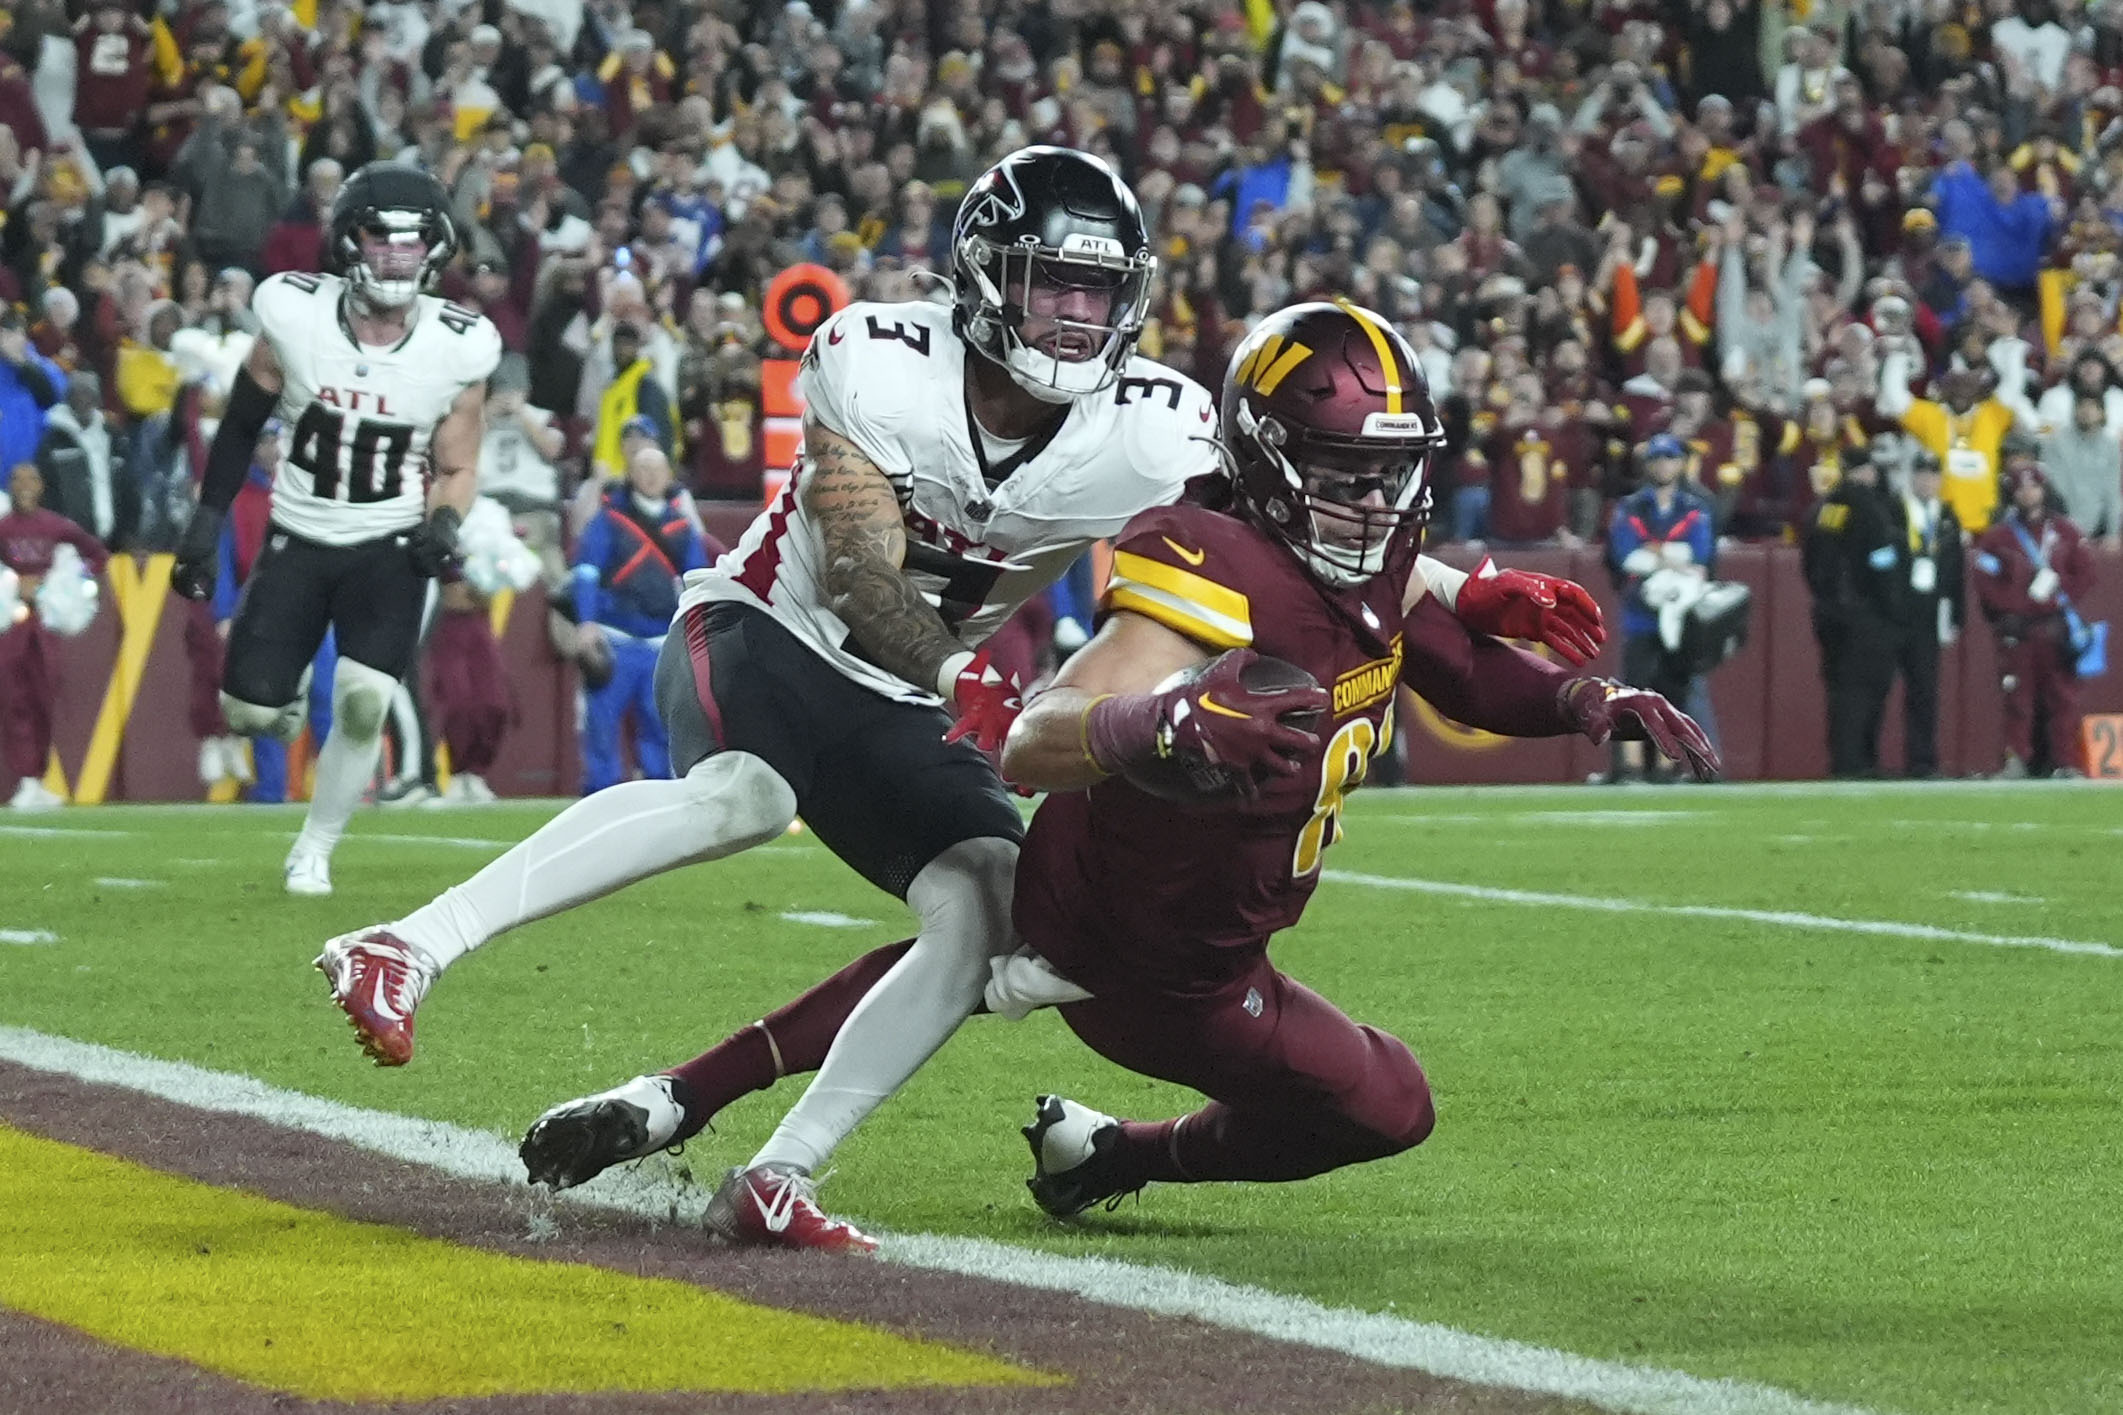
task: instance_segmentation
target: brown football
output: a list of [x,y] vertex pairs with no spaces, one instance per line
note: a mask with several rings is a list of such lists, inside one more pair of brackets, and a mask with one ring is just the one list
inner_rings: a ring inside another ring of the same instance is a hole
[[[1230,768],[1166,759],[1129,770],[1127,779],[1141,789],[1160,798],[1184,804],[1226,803],[1240,795],[1240,781]],[[1283,660],[1262,656],[1245,665],[1240,677],[1247,689],[1258,694],[1318,688],[1317,680],[1303,668]],[[1294,708],[1280,715],[1282,721],[1301,730],[1316,732],[1322,715],[1318,709]],[[1200,672],[1199,668],[1184,672],[1158,686],[1163,692]]]

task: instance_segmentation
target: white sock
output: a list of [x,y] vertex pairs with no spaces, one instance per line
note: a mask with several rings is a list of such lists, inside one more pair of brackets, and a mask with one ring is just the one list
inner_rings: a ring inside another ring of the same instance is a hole
[[923,868],[908,891],[908,902],[922,918],[921,932],[905,956],[871,988],[841,1028],[815,1078],[751,1163],[787,1165],[815,1173],[843,1139],[923,1065],[980,1003],[991,956],[1013,948],[1009,905],[1019,847],[1010,841],[991,837],[961,842]]
[[317,757],[312,799],[293,853],[315,852],[330,856],[373,778],[382,747],[380,735],[357,740],[335,723]]
[[705,759],[683,778],[626,782],[583,798],[466,881],[388,927],[426,955],[439,971],[498,933],[603,896],[634,882],[687,863],[722,858],[783,834],[796,812],[793,790],[764,761],[746,753],[726,752]]
[[381,728],[391,695],[399,685],[389,674],[344,656],[335,667],[333,687],[334,723],[318,755],[312,799],[302,830],[291,854],[319,853],[329,857],[373,778],[382,747]]

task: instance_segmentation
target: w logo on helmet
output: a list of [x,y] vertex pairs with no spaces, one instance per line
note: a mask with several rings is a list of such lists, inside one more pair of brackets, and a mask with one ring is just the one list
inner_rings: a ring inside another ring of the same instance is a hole
[[1292,341],[1286,342],[1281,335],[1270,332],[1262,335],[1257,344],[1242,357],[1236,372],[1236,380],[1241,386],[1251,388],[1264,397],[1273,395],[1278,386],[1313,352],[1309,346]]

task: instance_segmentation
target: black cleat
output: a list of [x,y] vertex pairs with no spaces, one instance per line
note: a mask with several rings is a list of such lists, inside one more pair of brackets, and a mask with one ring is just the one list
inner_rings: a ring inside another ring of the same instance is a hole
[[1070,1217],[1102,1201],[1111,1209],[1126,1195],[1139,1191],[1143,1182],[1119,1177],[1112,1156],[1121,1134],[1119,1121],[1066,1098],[1044,1094],[1036,1099],[1035,1121],[1022,1129],[1035,1157],[1035,1173],[1026,1183],[1037,1204],[1048,1214],[1057,1218]]
[[609,1091],[555,1106],[534,1122],[518,1149],[530,1183],[564,1189],[583,1184],[613,1165],[636,1160],[671,1146],[684,1117],[671,1076],[641,1076]]

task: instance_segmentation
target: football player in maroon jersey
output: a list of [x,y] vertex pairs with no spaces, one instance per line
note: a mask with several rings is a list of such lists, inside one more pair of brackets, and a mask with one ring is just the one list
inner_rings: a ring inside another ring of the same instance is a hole
[[[1032,957],[1080,995],[1060,1007],[1067,1024],[1097,1052],[1131,1071],[1191,1086],[1210,1098],[1203,1108],[1168,1121],[1122,1122],[1060,1097],[1041,1096],[1032,1126],[1035,1200],[1062,1216],[1156,1181],[1291,1180],[1402,1151],[1427,1137],[1434,1119],[1424,1072],[1401,1040],[1353,1020],[1269,962],[1269,937],[1298,922],[1340,829],[1344,800],[1391,737],[1393,692],[1404,682],[1453,719],[1503,734],[1646,737],[1707,780],[1717,757],[1695,724],[1661,696],[1593,678],[1465,628],[1412,571],[1421,532],[1428,458],[1442,436],[1423,376],[1402,340],[1371,312],[1340,302],[1297,306],[1266,319],[1238,350],[1222,391],[1222,437],[1233,478],[1228,512],[1188,504],[1144,513],[1121,536],[1101,631],[1017,721],[1005,746],[1005,773],[1049,789],[1021,854],[1013,919]],[[1176,764],[1195,780],[1231,780],[1238,789],[1215,802],[1169,800]],[[1304,669],[1314,687],[1269,686],[1246,668],[1261,655]],[[990,1008],[1017,1010],[1000,971]]]

